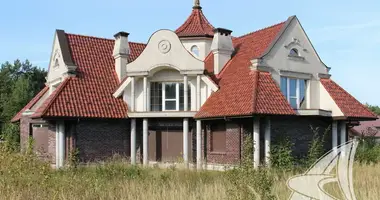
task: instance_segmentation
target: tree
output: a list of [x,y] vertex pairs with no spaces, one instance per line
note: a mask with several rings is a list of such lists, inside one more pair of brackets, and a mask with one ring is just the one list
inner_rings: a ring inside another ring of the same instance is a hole
[[371,105],[367,103],[366,104],[365,103],[366,107],[370,109],[371,111],[377,115],[380,115],[380,107],[379,106]]
[[27,60],[23,62],[17,60],[12,63],[8,62],[1,64],[0,71],[0,127],[1,131],[0,138],[12,140],[19,140],[19,128],[18,124],[11,124],[10,122],[11,118],[15,115],[44,87],[45,77],[47,73],[44,69],[34,66]]

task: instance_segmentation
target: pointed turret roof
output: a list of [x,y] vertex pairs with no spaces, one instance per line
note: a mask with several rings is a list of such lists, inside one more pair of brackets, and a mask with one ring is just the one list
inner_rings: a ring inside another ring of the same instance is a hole
[[214,28],[207,19],[203,13],[200,4],[199,0],[195,0],[194,3],[193,9],[191,14],[185,22],[175,31],[178,36],[181,37],[213,37],[214,33],[213,32]]

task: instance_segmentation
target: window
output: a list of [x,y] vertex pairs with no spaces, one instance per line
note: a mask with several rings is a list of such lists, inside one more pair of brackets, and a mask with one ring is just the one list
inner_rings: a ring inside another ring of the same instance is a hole
[[214,152],[225,152],[226,150],[226,130],[225,123],[221,122],[222,123],[214,124],[210,127],[211,129],[210,139],[211,141],[211,151]]
[[199,48],[195,45],[191,47],[191,51],[194,55],[199,56]]
[[290,50],[289,56],[292,57],[296,57],[300,56],[298,50],[295,48],[294,48]]
[[58,59],[55,59],[54,67],[57,68],[55,67],[59,67],[59,63]]
[[287,99],[291,106],[295,109],[299,109],[305,99],[306,82],[307,80],[302,79],[298,79],[285,77],[281,77],[281,90],[284,95]]
[[[150,96],[151,102],[151,106],[150,104],[151,111],[183,111],[184,109],[184,87],[183,83],[175,82],[166,82],[162,83],[158,82],[152,82],[151,85],[151,98]],[[190,110],[191,100],[191,90],[189,86],[188,88],[188,110]]]
[[151,111],[161,111],[162,109],[162,83],[154,82],[151,83],[150,92],[150,101]]

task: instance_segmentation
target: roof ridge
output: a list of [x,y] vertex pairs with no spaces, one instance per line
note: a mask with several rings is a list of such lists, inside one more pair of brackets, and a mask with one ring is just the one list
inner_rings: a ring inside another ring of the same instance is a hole
[[[82,34],[70,33],[65,33],[68,35],[76,36],[81,37],[85,37],[89,38],[98,39],[105,40],[114,41],[114,39],[107,38],[94,36],[86,35]],[[140,42],[135,42],[129,41],[129,43],[139,44],[144,45],[146,45],[146,43]]]

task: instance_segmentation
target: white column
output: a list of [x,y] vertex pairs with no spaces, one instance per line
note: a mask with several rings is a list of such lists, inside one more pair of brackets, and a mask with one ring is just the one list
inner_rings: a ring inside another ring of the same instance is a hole
[[266,118],[265,135],[265,161],[267,166],[270,167],[270,154],[271,132],[271,122],[269,117]]
[[60,123],[58,120],[56,123],[56,139],[55,137],[56,142],[55,146],[56,150],[55,157],[55,164],[56,168],[60,168],[60,162],[59,155],[60,155],[59,151],[60,141],[59,143],[60,135]]
[[254,117],[253,126],[253,152],[254,168],[258,168],[259,167],[260,159],[260,128],[259,119],[258,117]]
[[65,132],[64,121],[57,121],[56,124],[56,168],[60,168],[64,166],[65,150]]
[[[346,123],[345,121],[341,121],[340,124],[340,145],[342,145],[346,143]],[[343,156],[345,155],[345,151],[343,147],[342,149],[341,154]]]
[[188,111],[188,76],[186,75],[184,75],[184,111]]
[[201,145],[201,122],[202,121],[198,120],[196,122],[196,150],[197,154],[196,158],[197,164],[197,169],[202,169],[202,162],[201,157],[202,153],[201,150],[202,152]]
[[197,103],[196,105],[197,111],[200,109],[201,105],[201,85],[200,87],[201,83],[201,79],[200,75],[197,75],[197,79],[196,92],[197,92],[196,95],[196,103]]
[[132,113],[134,110],[135,112],[135,77],[131,77],[131,103],[130,105]]
[[134,165],[136,164],[136,119],[134,118],[132,119],[131,120],[131,164]]
[[148,161],[148,120],[149,119],[145,118],[143,120],[143,165],[146,166],[149,164]]
[[183,121],[183,157],[184,163],[186,168],[188,168],[188,141],[189,125],[189,120],[188,118],[184,118]]
[[307,81],[306,90],[306,100],[305,98],[306,102],[306,109],[311,109],[311,80],[309,80]]
[[337,121],[333,121],[332,126],[332,146],[334,154],[335,155],[337,154],[338,138],[338,123]]
[[145,113],[147,110],[148,105],[147,104],[147,78],[148,77],[144,76],[143,81],[143,109]]

